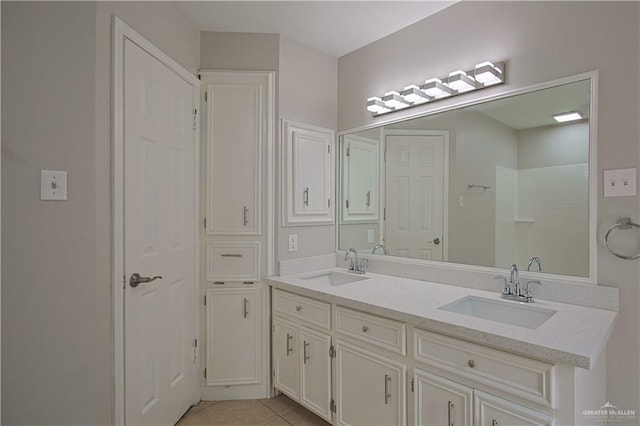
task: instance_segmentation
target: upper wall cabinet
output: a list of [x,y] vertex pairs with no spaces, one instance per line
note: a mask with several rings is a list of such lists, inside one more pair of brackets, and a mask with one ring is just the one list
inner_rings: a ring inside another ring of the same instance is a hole
[[261,235],[262,157],[265,142],[268,138],[268,98],[268,76],[264,73],[238,72],[207,72],[205,77],[207,113],[206,153],[207,169],[206,203],[207,235]]
[[283,226],[334,224],[333,203],[334,171],[335,167],[334,154],[335,139],[334,130],[283,120],[282,126],[283,150],[283,192],[284,196],[283,217]]
[[379,214],[378,201],[379,161],[379,140],[372,139],[354,135],[345,135],[341,148],[342,170],[342,194],[341,218],[343,223],[366,222],[377,222]]

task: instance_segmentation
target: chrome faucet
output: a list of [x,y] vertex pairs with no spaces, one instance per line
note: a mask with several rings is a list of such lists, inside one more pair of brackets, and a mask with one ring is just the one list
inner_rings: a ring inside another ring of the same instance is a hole
[[531,268],[534,263],[536,263],[538,268],[539,273],[540,272],[543,272],[544,269],[543,266],[541,259],[538,257],[533,257],[529,260],[528,264],[527,271],[531,271]]
[[387,250],[385,246],[381,244],[379,244],[375,246],[372,251],[372,254],[375,254],[376,252],[376,250],[381,249],[383,254],[386,255],[387,255]]
[[[349,248],[345,255],[345,261],[350,260],[349,267],[348,265],[348,270],[355,273],[364,274],[366,273],[366,267],[368,263],[368,259],[359,259],[357,252],[354,248]],[[350,255],[354,255],[352,259]]]
[[512,264],[510,272],[510,277],[508,281],[506,277],[500,276],[496,276],[495,279],[500,279],[504,280],[504,287],[501,293],[501,298],[508,300],[510,300],[528,303],[533,303],[533,298],[530,292],[530,284],[542,285],[539,280],[528,280],[524,290],[520,284],[519,273],[516,264]]

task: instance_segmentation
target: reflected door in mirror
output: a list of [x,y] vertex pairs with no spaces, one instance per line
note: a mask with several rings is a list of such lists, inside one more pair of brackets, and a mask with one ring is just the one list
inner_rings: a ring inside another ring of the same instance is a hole
[[385,134],[386,154],[386,225],[385,236],[387,249],[390,255],[429,260],[445,260],[446,254],[443,235],[443,221],[446,206],[444,202],[445,186],[445,147],[448,143],[448,133],[439,131],[422,131]]

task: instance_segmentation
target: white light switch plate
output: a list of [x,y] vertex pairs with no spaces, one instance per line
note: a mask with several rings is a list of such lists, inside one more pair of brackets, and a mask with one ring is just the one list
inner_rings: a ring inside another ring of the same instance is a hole
[[373,229],[368,229],[368,233],[367,237],[368,243],[373,243],[375,238],[375,233]]
[[63,171],[41,170],[41,200],[56,200],[67,201],[67,172]]
[[298,248],[298,238],[297,234],[289,234],[288,237],[288,251],[291,252],[297,252]]
[[636,196],[637,192],[636,187],[636,167],[627,169],[605,170],[603,174],[604,178],[603,186],[604,190],[604,197]]

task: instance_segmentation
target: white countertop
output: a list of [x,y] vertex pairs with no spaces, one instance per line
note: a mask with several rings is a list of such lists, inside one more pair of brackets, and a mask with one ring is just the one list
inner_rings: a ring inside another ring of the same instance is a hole
[[[618,317],[618,312],[536,299],[532,306],[555,310],[555,314],[536,329],[531,329],[473,317],[438,309],[466,296],[474,296],[501,301],[499,294],[485,291],[373,273],[366,273],[367,279],[337,286],[302,279],[302,277],[316,275],[329,271],[347,273],[344,268],[332,268],[322,271],[316,271],[286,276],[269,277],[267,281],[271,286],[321,300],[407,322],[415,326],[510,352],[554,363],[560,363],[590,369],[604,350]],[[516,304],[520,302],[503,301]]]

